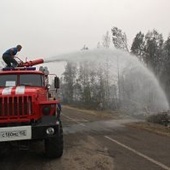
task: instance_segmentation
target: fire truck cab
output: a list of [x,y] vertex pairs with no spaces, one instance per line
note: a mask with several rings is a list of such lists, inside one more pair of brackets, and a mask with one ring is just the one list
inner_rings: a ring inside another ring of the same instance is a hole
[[[0,145],[4,145],[8,143],[16,143],[17,146],[30,144],[33,141],[40,140],[44,141],[44,149],[47,156],[53,158],[58,158],[62,156],[63,152],[63,134],[62,123],[60,117],[60,110],[58,107],[60,104],[58,100],[52,99],[50,93],[49,88],[48,73],[41,69],[37,71],[35,67],[29,66],[24,67],[10,68],[5,68],[0,71]],[[53,80],[54,87],[56,91],[59,87],[59,79],[56,75]]]

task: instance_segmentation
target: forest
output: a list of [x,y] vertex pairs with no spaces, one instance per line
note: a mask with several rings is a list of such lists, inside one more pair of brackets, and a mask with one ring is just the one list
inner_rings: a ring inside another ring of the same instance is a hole
[[[110,70],[109,65],[111,61],[106,59],[104,63],[105,67],[101,67],[100,63],[96,63],[88,61],[80,62],[67,62],[64,73],[62,74],[61,81],[61,89],[60,93],[63,104],[67,104],[94,109],[111,110],[116,110],[126,106],[122,104],[124,103],[125,99],[134,102],[127,104],[134,105],[136,99],[132,97],[129,93],[131,87],[127,86],[125,87],[126,83],[123,83],[123,81],[127,81],[126,76],[127,78],[128,74],[124,74],[123,78],[118,74],[120,73],[116,71],[115,79],[111,81],[110,76],[111,71]],[[149,31],[144,35],[141,31],[136,34],[130,47],[127,43],[127,38],[126,34],[120,29],[114,26],[111,30],[111,37],[108,30],[104,36],[103,34],[102,42],[98,42],[96,46],[98,50],[102,48],[102,49],[109,50],[111,43],[117,49],[124,51],[131,55],[135,56],[140,62],[144,66],[153,73],[165,93],[168,103],[170,102],[170,61],[170,35],[164,41],[163,35],[154,29],[151,31]],[[149,95],[149,99],[145,99],[146,104],[155,98]],[[90,50],[85,45],[81,50]],[[138,85],[141,86],[143,79],[140,79]],[[142,109],[146,109],[145,105]],[[140,104],[142,102],[139,100]],[[146,90],[142,89],[144,91]]]

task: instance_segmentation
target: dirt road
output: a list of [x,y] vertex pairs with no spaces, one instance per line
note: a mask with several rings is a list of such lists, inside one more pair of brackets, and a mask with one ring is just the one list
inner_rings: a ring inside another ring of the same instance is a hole
[[129,117],[123,118],[117,113],[104,114],[100,112],[98,112],[77,110],[64,106],[62,116],[64,132],[64,153],[62,157],[63,158],[51,160],[44,157],[43,152],[43,143],[40,142],[32,145],[29,151],[17,151],[14,147],[11,151],[4,148],[4,152],[3,157],[1,154],[0,170],[170,170],[170,137],[158,134],[130,126],[126,126],[126,123],[134,122],[138,122],[138,120],[127,118]]

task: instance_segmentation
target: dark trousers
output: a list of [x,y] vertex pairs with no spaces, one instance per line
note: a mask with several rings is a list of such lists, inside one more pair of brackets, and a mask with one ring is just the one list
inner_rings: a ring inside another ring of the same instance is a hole
[[[7,65],[7,67],[13,67],[11,66],[15,67],[19,64],[17,62],[12,56],[8,55],[5,55],[5,53],[2,57],[4,61]],[[12,66],[11,64],[12,62]]]

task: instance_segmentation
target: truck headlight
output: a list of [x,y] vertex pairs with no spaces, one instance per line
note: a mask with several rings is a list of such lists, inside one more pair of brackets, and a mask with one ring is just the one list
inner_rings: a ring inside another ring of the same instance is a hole
[[55,131],[53,127],[50,127],[46,129],[47,136],[48,135],[53,135]]

